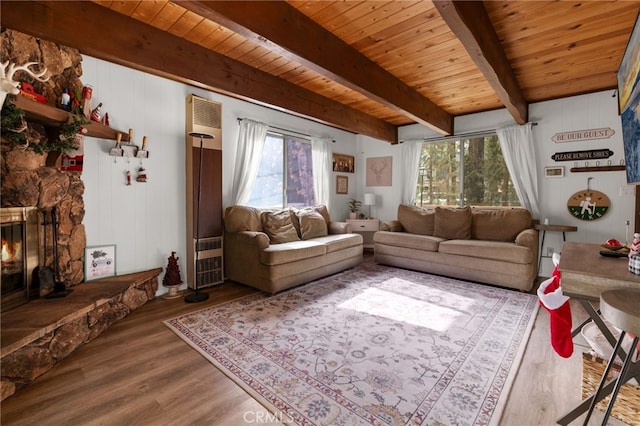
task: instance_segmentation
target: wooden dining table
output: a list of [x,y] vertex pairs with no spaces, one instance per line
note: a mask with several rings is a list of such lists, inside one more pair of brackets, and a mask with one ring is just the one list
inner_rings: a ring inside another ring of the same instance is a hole
[[[585,324],[592,320],[598,327],[612,347],[616,347],[617,339],[605,323],[599,308],[601,293],[611,290],[640,290],[640,276],[628,271],[628,257],[613,257],[600,254],[602,252],[608,255],[607,249],[596,243],[564,242],[560,262],[557,267],[561,274],[561,285],[563,294],[577,300],[589,315],[589,319],[576,327],[572,332],[572,337],[578,335]],[[590,400],[588,398],[560,419],[557,424],[567,425],[589,409]],[[605,397],[612,391],[614,383],[609,383],[603,390],[602,394],[598,396],[599,400]],[[620,348],[618,353],[622,359],[626,358],[626,353]]]

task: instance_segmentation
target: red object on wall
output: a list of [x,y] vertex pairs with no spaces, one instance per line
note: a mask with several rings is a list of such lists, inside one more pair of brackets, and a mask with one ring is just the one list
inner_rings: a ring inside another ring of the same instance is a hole
[[73,150],[61,155],[60,160],[61,158],[60,169],[61,171],[78,172],[82,172],[83,168],[83,164],[84,150],[83,152],[84,137],[82,133],[75,134],[77,149]]
[[61,157],[61,162],[60,171],[83,171],[83,154],[75,156],[63,155]]
[[28,83],[21,83],[20,95],[32,100],[45,104],[47,104],[47,100],[42,94],[36,93],[32,85]]

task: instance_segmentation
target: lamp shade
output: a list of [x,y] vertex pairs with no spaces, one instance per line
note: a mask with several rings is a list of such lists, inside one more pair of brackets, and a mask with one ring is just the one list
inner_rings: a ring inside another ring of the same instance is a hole
[[375,205],[376,203],[376,195],[372,193],[365,193],[364,196],[364,205]]
[[215,136],[212,134],[200,132],[189,132],[188,135],[194,137],[199,137],[205,139],[215,139]]

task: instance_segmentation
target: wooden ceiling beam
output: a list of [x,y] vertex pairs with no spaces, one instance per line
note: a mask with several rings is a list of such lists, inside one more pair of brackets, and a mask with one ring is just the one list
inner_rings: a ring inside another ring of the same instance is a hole
[[326,77],[366,96],[444,135],[453,134],[453,116],[330,32],[284,1],[212,1],[182,0],[179,4],[192,12],[218,23],[242,35],[248,39],[303,65]]
[[142,71],[251,102],[274,108],[345,130],[397,144],[397,128],[391,124],[239,62],[91,2],[63,1],[1,1],[0,6],[0,25],[40,38],[77,49],[84,54]]
[[525,124],[528,120],[528,105],[510,64],[484,6],[482,1],[435,0],[434,4],[445,21],[452,31],[461,42],[509,112],[518,124]]

